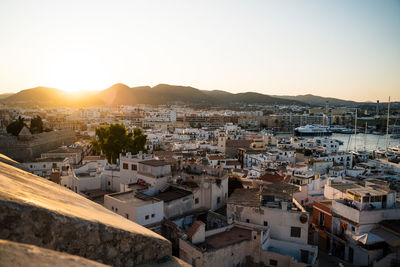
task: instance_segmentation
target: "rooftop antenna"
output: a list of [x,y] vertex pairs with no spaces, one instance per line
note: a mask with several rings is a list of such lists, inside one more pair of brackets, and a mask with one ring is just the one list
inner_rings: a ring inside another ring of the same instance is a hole
[[389,95],[388,105],[387,118],[386,133],[386,142],[385,140],[386,148],[386,152],[388,148],[388,140],[389,126],[390,110],[390,97]]

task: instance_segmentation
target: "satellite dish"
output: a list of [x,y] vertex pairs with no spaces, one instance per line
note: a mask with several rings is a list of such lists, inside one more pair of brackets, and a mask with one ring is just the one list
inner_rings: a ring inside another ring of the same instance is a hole
[[301,214],[299,218],[301,223],[303,223],[303,224],[307,222],[308,218],[309,217],[305,214]]

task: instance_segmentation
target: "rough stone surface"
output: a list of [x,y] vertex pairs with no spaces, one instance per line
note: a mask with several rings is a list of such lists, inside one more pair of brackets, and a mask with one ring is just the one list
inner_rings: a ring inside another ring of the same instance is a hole
[[171,244],[168,240],[153,232],[108,210],[101,206],[65,188],[39,177],[4,163],[0,161],[0,239],[5,239],[22,243],[26,243],[83,257],[114,266],[131,266],[165,258],[171,255]]
[[180,259],[172,256],[169,257],[166,257],[162,259],[155,261],[154,261],[139,265],[141,267],[149,267],[153,266],[166,267],[176,267],[180,266],[187,267],[193,266]]
[[11,266],[16,267],[28,267],[32,266],[51,267],[57,266],[70,267],[82,266],[87,267],[103,267],[110,266],[93,261],[84,258],[50,250],[31,245],[23,244],[4,240],[0,240],[0,267],[7,267]]
[[32,160],[38,157],[40,157],[41,153],[57,148],[63,145],[70,145],[76,141],[76,136],[74,131],[70,130],[59,130],[57,131],[45,132],[38,134],[32,135],[30,139],[26,140],[10,135],[4,135],[0,136],[0,153],[7,155],[15,160],[20,161],[28,159]]

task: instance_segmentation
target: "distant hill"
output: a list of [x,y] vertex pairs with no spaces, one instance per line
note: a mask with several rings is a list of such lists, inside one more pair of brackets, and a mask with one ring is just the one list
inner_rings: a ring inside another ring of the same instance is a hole
[[184,86],[161,84],[153,87],[145,86],[131,88],[123,84],[116,84],[99,93],[100,98],[107,104],[162,104],[179,103],[192,104],[215,105],[225,105],[233,103],[242,103],[253,104],[257,103],[270,104],[288,104],[293,103],[302,104],[301,102],[294,100],[287,100],[256,93],[245,93],[233,94],[228,92],[216,90],[213,91],[201,90],[188,86]]
[[0,100],[3,99],[7,98],[8,97],[9,97],[15,93],[2,93],[4,94],[0,94]]
[[59,89],[52,88],[46,87],[34,87],[36,88],[26,89],[19,92],[11,95],[0,100],[4,103],[17,105],[30,106],[34,105],[43,106],[80,106],[93,105],[104,104],[98,97],[98,92],[87,92],[83,91],[78,93],[68,93]]
[[303,105],[324,105],[327,100],[331,106],[352,106],[360,103],[352,101],[310,95],[286,96],[273,96],[252,92],[240,93],[234,94],[229,92],[218,90],[200,90],[189,86],[185,86],[162,84],[152,87],[148,86],[130,87],[122,83],[118,83],[104,90],[98,91],[83,91],[76,93],[68,93],[58,89],[46,87],[39,87],[23,90],[17,93],[0,97],[0,102],[11,104],[27,106],[79,106],[104,105],[121,105],[152,104],[156,105],[177,103],[208,106],[214,105],[225,106],[230,106],[240,104],[251,104],[282,105],[292,104]]
[[300,101],[307,104],[312,105],[324,106],[326,102],[327,100],[329,104],[329,105],[340,106],[351,106],[356,105],[359,103],[357,102],[348,100],[344,100],[335,98],[327,97],[316,96],[311,94],[305,94],[307,95],[287,96],[279,96],[275,95],[274,97],[275,97],[283,99],[294,100]]
[[63,99],[64,92],[58,89],[46,87],[34,87],[36,88],[26,89],[21,91],[6,98],[7,102],[12,103],[23,103],[27,102],[38,103],[45,103],[53,101],[57,101],[57,102]]
[[285,99],[271,96],[263,94],[252,92],[239,93],[235,94],[224,91],[218,90],[209,91],[203,90],[204,93],[214,98],[218,101],[221,101],[233,103],[256,104],[283,104],[281,105],[288,104],[293,104],[304,105],[304,103],[294,99],[293,100],[289,99]]

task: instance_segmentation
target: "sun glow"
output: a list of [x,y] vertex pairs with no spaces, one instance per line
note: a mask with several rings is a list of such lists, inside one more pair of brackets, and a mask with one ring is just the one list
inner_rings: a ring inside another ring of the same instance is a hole
[[56,60],[51,62],[48,73],[48,84],[54,87],[70,93],[76,93],[84,91],[99,90],[103,89],[111,83],[107,79],[107,73],[98,60],[82,55],[75,55],[65,54],[57,57]]

